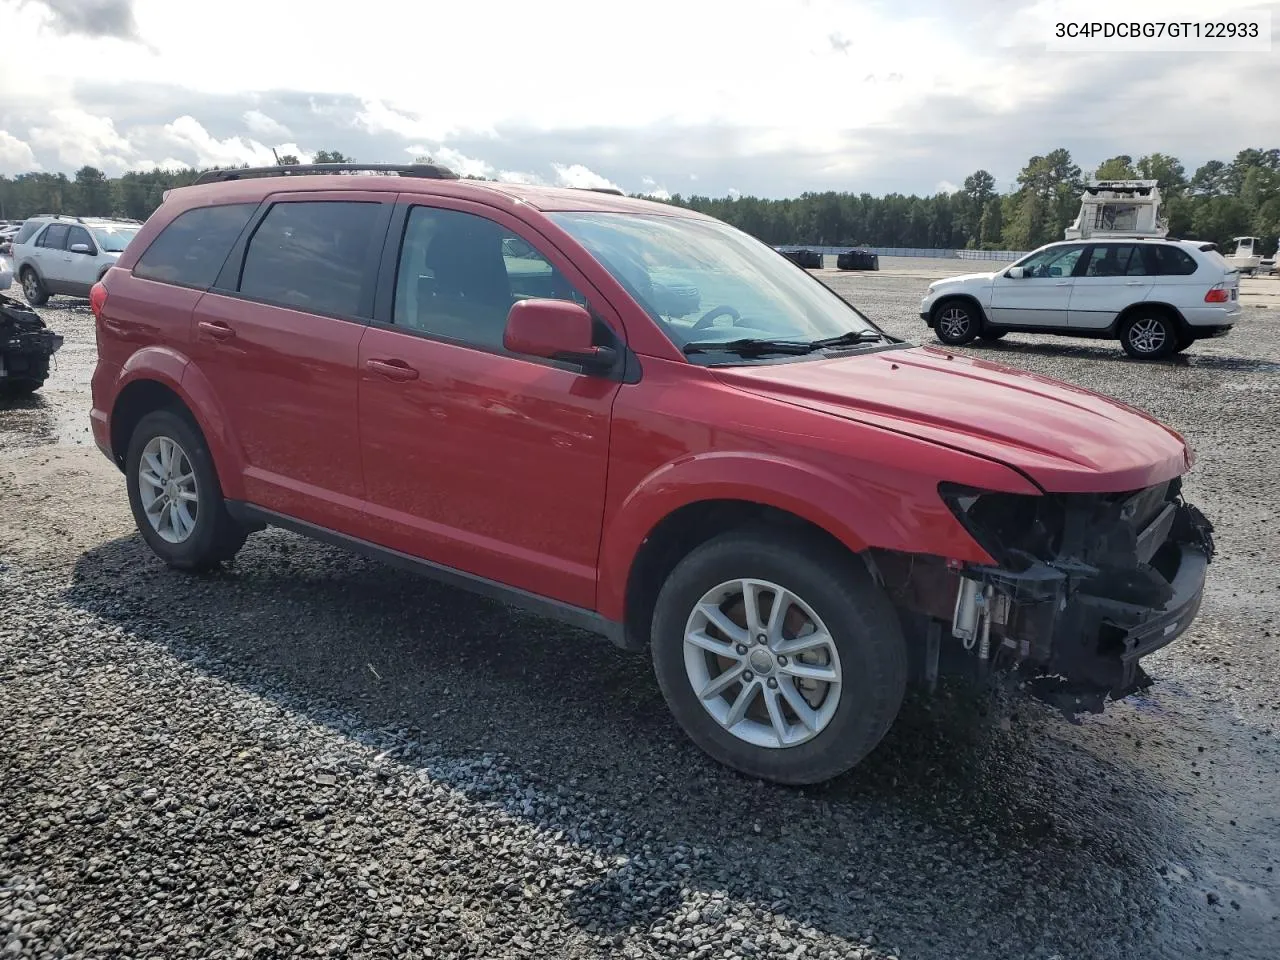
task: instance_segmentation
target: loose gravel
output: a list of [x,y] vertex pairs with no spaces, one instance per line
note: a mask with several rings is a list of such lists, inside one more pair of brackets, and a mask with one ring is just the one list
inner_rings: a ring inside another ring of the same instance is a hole
[[[665,711],[646,659],[616,651],[592,637],[275,530],[255,535],[224,572],[186,577],[157,564],[134,533],[119,475],[90,445],[85,425],[93,327],[85,305],[56,299],[41,315],[69,341],[44,395],[0,414],[0,957],[784,957],[1273,958],[1280,938],[1277,608],[1280,603],[1280,497],[1273,484],[1280,311],[1257,309],[1226,339],[1193,347],[1185,359],[1157,366],[1128,363],[1114,344],[1017,336],[968,352],[1097,388],[1150,411],[1186,434],[1201,455],[1188,492],[1217,522],[1220,550],[1202,616],[1191,634],[1152,660],[1153,689],[1072,726],[1034,703],[947,687],[936,699],[912,696],[886,742],[854,773],[821,787],[793,791],[756,784],[716,766],[683,739]],[[838,290],[894,332],[924,339],[915,310],[927,279],[884,274],[826,276]]]

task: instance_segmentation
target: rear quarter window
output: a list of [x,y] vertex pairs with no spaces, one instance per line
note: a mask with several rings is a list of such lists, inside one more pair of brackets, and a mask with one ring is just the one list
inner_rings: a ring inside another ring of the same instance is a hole
[[26,244],[43,224],[43,222],[33,222],[31,223],[25,223],[20,229],[14,239],[14,244]]
[[184,286],[206,289],[213,284],[237,239],[257,208],[256,202],[195,208],[179,215],[164,228],[138,260],[133,271],[135,276],[150,280]]
[[1156,262],[1158,275],[1169,276],[1167,275],[1184,276],[1194,274],[1198,267],[1194,259],[1182,249],[1173,246],[1161,245],[1153,248]]
[[1234,269],[1217,250],[1202,250],[1199,255],[1212,267],[1220,270],[1224,272],[1232,272]]

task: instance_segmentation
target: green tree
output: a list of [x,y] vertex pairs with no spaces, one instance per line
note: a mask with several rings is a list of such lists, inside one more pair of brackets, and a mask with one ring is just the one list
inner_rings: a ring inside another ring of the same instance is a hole
[[1126,155],[1119,155],[1103,161],[1093,175],[1094,179],[1101,180],[1125,180],[1138,179],[1131,156]]
[[1192,192],[1201,196],[1222,196],[1230,193],[1230,170],[1224,162],[1217,160],[1210,160],[1197,169],[1190,180],[1190,187]]
[[75,187],[73,205],[77,214],[93,216],[105,216],[112,213],[113,202],[111,185],[103,172],[87,164],[76,172],[74,180]]
[[354,158],[346,156],[338,151],[318,150],[314,157],[314,163],[350,163],[354,162]]
[[1001,243],[1003,228],[1003,218],[1002,201],[997,197],[992,197],[987,203],[982,215],[979,232],[980,245],[986,249],[993,249]]
[[980,233],[980,223],[991,200],[995,195],[995,179],[986,169],[979,169],[965,178],[961,193],[964,203],[963,223],[968,237],[976,239]]
[[1196,207],[1192,223],[1192,229],[1197,239],[1208,240],[1223,246],[1227,246],[1234,237],[1247,234],[1251,225],[1249,212],[1239,200],[1233,197],[1216,196],[1207,198]]
[[1156,180],[1164,197],[1176,197],[1185,190],[1187,183],[1185,169],[1180,161],[1169,155],[1156,152],[1142,157],[1137,162],[1137,171],[1140,178]]
[[278,155],[277,164],[282,166],[297,165],[300,163],[299,159],[296,155],[288,154]]

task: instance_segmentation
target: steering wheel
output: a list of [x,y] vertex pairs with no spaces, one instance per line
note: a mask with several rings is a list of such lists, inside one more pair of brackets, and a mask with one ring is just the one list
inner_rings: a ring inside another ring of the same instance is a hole
[[735,323],[740,319],[740,315],[738,311],[730,306],[724,305],[720,305],[708,311],[695,322],[692,328],[694,330],[701,330],[710,326],[712,322],[722,316],[730,316]]

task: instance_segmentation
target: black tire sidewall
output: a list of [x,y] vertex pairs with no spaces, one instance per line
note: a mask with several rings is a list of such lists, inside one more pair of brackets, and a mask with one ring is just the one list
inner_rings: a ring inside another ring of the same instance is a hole
[[[1120,332],[1122,347],[1130,357],[1140,360],[1161,360],[1173,354],[1178,341],[1179,333],[1175,324],[1167,317],[1157,313],[1143,313],[1131,317],[1125,321]],[[1137,349],[1132,345],[1130,338],[1133,327],[1138,323],[1145,320],[1156,320],[1163,325],[1165,332],[1165,342],[1159,350],[1152,352],[1144,352]]]
[[[126,456],[126,475],[129,503],[140,533],[154,553],[171,566],[181,569],[195,569],[211,565],[218,557],[220,516],[225,510],[220,486],[207,444],[199,431],[186,417],[169,410],[160,410],[148,414],[140,420],[130,439]],[[199,498],[195,529],[187,539],[177,544],[167,542],[151,527],[141,503],[138,481],[141,454],[147,443],[157,436],[166,436],[175,441],[184,451],[195,472]]]
[[[981,322],[973,305],[962,300],[945,300],[934,309],[934,332],[938,339],[943,343],[950,346],[959,346],[972,342],[979,334],[981,327]],[[965,334],[958,338],[949,337],[943,333],[941,323],[942,314],[951,308],[958,308],[964,311],[968,318],[968,326]]]
[[[654,615],[651,649],[657,679],[673,715],[691,739],[714,759],[745,774],[797,786],[829,779],[853,767],[880,742],[896,715],[905,691],[907,675],[906,649],[897,617],[890,604],[856,560],[832,550],[808,549],[802,540],[745,534],[727,534],[700,547],[678,564],[660,593]],[[841,661],[841,703],[825,730],[807,742],[788,748],[761,748],[742,741],[720,726],[701,704],[688,679],[684,662],[684,631],[692,608],[710,588],[736,578],[766,579],[792,590],[811,606],[831,632]]]

